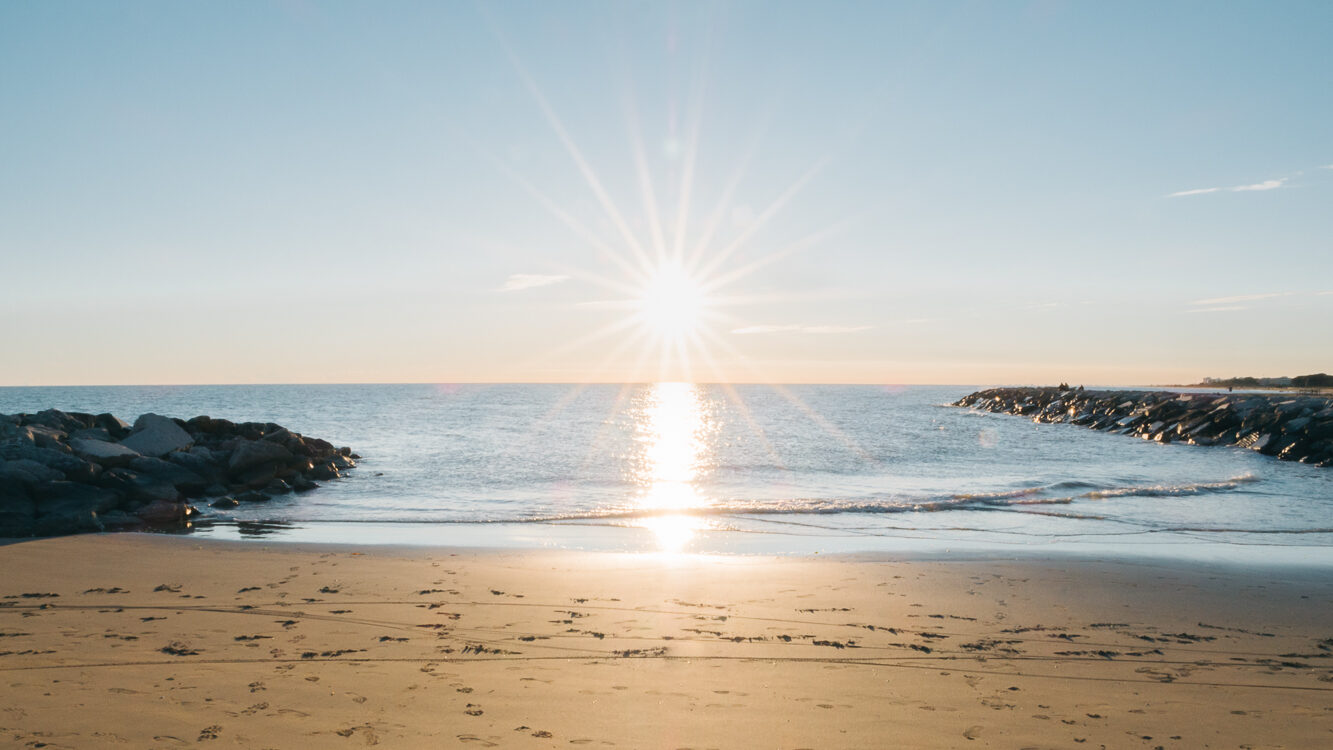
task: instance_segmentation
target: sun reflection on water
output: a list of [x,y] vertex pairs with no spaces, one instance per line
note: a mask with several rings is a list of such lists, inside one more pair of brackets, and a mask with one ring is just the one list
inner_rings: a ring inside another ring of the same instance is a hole
[[638,521],[639,525],[653,532],[662,551],[679,553],[705,524],[699,518],[690,514],[690,510],[707,505],[707,501],[696,489],[700,469],[707,457],[706,435],[710,426],[699,387],[689,383],[657,383],[652,386],[637,424],[638,440],[644,444],[644,464],[638,480],[643,489],[635,501],[636,509],[654,512]]

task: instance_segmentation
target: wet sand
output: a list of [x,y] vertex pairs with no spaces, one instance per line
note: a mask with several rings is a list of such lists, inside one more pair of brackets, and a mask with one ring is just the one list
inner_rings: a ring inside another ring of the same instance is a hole
[[202,542],[188,538],[125,534],[26,541],[0,546],[0,746],[25,747],[389,747],[930,747],[1249,748],[1333,746],[1333,579],[1326,571],[1273,568],[1255,571],[1124,561],[1062,560],[704,557],[546,551],[503,552]]

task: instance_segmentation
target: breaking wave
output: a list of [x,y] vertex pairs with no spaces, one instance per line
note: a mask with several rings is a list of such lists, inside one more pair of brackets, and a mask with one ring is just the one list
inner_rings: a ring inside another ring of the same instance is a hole
[[1223,481],[1144,485],[1089,489],[1079,494],[1063,494],[1070,489],[1093,487],[1083,482],[1060,482],[1045,486],[988,492],[966,493],[921,498],[897,497],[859,501],[816,499],[770,500],[758,501],[734,500],[683,508],[637,507],[612,508],[533,516],[516,519],[485,519],[496,522],[528,522],[535,523],[584,520],[629,520],[667,516],[805,515],[940,512],[959,510],[983,510],[1018,506],[1067,505],[1082,501],[1108,500],[1127,497],[1179,497],[1231,491],[1243,485],[1259,481],[1255,475],[1246,474]]

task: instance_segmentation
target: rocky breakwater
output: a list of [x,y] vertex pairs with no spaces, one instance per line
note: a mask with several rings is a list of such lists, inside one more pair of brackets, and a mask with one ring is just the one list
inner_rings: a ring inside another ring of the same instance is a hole
[[1181,442],[1196,445],[1223,445],[1247,448],[1280,459],[1333,467],[1333,398],[1279,394],[1203,393],[1086,390],[1051,388],[998,388],[972,393],[956,402],[955,406],[1030,417],[1034,422],[1065,422],[1166,443]]
[[269,500],[275,495],[316,489],[316,480],[333,480],[355,465],[356,454],[321,439],[306,437],[273,423],[237,422],[203,416],[183,420],[145,413],[131,425],[110,414],[69,413],[52,409],[33,414],[0,415],[0,537],[44,536],[113,529],[181,527],[197,512],[189,503],[198,500],[219,508]]

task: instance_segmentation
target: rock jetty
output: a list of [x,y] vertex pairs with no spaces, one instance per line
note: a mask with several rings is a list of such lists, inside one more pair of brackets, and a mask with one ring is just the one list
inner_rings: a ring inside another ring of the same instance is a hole
[[1281,459],[1333,467],[1333,398],[1276,394],[1208,393],[1090,390],[1047,387],[1043,388],[998,388],[971,393],[953,405],[1029,417],[1035,422],[1052,423],[1064,422],[1166,443],[1237,446]]
[[237,422],[200,416],[184,420],[148,413],[129,424],[110,414],[88,414],[50,409],[34,414],[0,415],[0,537],[46,536],[113,529],[182,527],[198,512],[188,502],[202,500],[218,508],[230,508],[246,502],[264,502],[276,495],[315,489],[318,481],[334,479],[355,466],[356,454],[318,438],[306,437],[273,423]]

